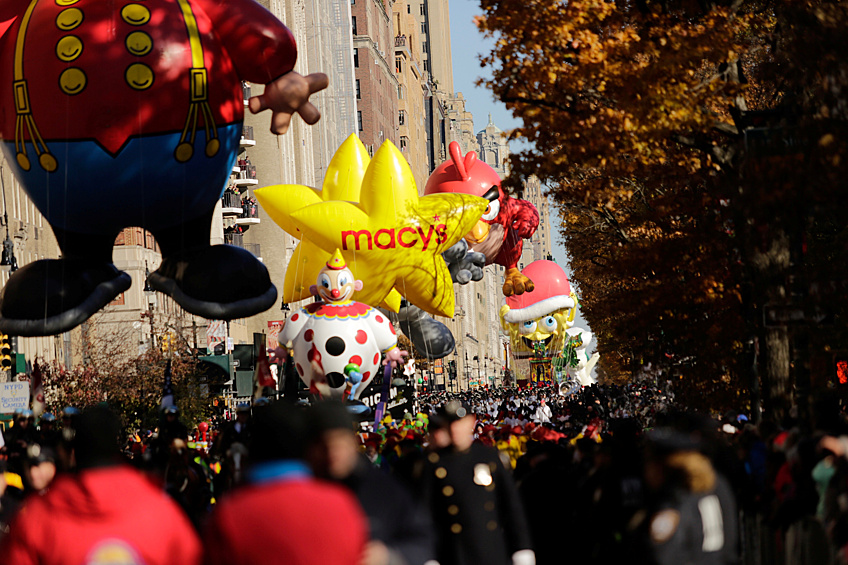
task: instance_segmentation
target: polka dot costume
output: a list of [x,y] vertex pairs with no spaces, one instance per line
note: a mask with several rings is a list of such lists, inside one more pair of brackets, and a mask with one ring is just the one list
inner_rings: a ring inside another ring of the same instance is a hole
[[[363,376],[362,384],[355,389],[354,398],[366,387],[373,376],[379,373],[381,355],[397,346],[397,337],[390,321],[377,310],[365,304],[353,301],[335,303],[312,303],[293,315],[286,323],[278,338],[281,343],[292,342],[295,365],[299,375],[310,390],[317,391],[314,380],[321,379],[331,390],[330,396],[334,398],[345,398],[350,390],[344,374],[344,367],[349,364],[358,365]],[[312,359],[320,360],[325,376],[314,375],[312,369]]]

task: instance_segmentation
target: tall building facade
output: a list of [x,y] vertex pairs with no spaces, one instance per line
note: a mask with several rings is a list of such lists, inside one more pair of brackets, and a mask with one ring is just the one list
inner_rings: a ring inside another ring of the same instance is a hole
[[399,84],[398,95],[398,129],[399,147],[409,164],[421,195],[430,172],[428,159],[425,111],[425,93],[427,89],[427,77],[423,71],[422,40],[426,35],[422,33],[417,19],[412,16],[412,3],[398,1],[393,4],[395,70]]
[[[0,234],[8,251],[4,251],[4,259],[13,260],[14,265],[3,265],[0,271],[0,286],[5,286],[14,269],[22,267],[31,262],[42,259],[58,258],[61,253],[52,230],[38,210],[29,199],[14,175],[4,155],[0,153],[0,177],[2,177],[2,194],[3,214],[1,220]],[[72,341],[78,340],[79,330],[56,336],[17,338],[17,352],[23,354],[26,361],[30,362],[37,357],[52,361],[69,364],[73,363],[73,352]],[[20,367],[16,367],[13,372],[19,372]],[[0,372],[0,383],[4,375]]]
[[448,113],[447,100],[453,97],[452,53],[450,35],[449,0],[424,0],[417,3],[411,2],[409,10],[416,19],[423,35],[421,43],[424,73],[427,78],[427,88],[425,94],[425,123],[426,127],[429,167],[431,172],[447,158],[447,149],[450,139],[450,119]]
[[[244,150],[254,167],[259,187],[284,184],[298,184],[321,188],[327,167],[337,149],[349,135],[358,133],[359,94],[357,90],[359,69],[354,67],[361,62],[357,54],[362,50],[355,47],[353,10],[364,7],[366,0],[352,4],[350,0],[317,0],[308,3],[264,0],[265,6],[297,34],[299,52],[297,71],[303,74],[325,72],[330,79],[328,88],[310,98],[323,116],[314,126],[308,126],[298,116],[292,120],[290,131],[279,137],[269,131],[270,117],[267,112],[256,115],[246,114],[245,125],[254,135],[255,145]],[[273,222],[260,206],[256,212],[260,223],[250,226],[243,239],[245,246],[259,252],[273,282],[282,295],[286,270],[298,241]],[[268,334],[298,308],[298,304],[285,304],[281,296],[278,305],[245,321],[245,340],[251,339],[254,333]],[[264,86],[251,84],[252,95],[262,92]],[[390,34],[384,34],[383,45],[389,45]],[[357,33],[361,20],[361,14],[356,21]],[[367,37],[359,42],[368,43]]]
[[395,37],[391,15],[382,0],[355,0],[351,7],[357,106],[357,128],[359,137],[372,156],[384,141],[391,140],[397,147],[400,143],[398,135],[398,99],[403,93],[395,71],[394,51]]
[[464,154],[470,151],[478,151],[478,146],[474,131],[473,120],[473,116],[470,112],[466,110],[466,101],[462,92],[457,92],[454,96],[446,101],[447,110],[450,123],[450,141],[457,141],[460,145]]
[[479,158],[494,169],[502,180],[508,173],[507,162],[510,152],[509,145],[506,137],[501,129],[493,123],[491,114],[489,114],[487,126],[476,134],[479,151]]

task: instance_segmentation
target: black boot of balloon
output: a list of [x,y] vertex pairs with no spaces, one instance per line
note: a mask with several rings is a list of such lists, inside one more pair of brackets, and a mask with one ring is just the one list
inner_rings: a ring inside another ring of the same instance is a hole
[[434,319],[421,309],[403,300],[400,310],[397,314],[383,310],[385,314],[398,323],[403,334],[409,338],[418,353],[430,359],[442,358],[452,353],[455,347],[455,340],[449,329],[443,324]]
[[[11,276],[0,297],[0,332],[20,336],[39,336],[59,334],[77,327],[131,286],[131,277],[126,273],[118,270],[112,262],[112,248],[119,229],[96,235],[68,232],[53,228],[62,253],[62,258],[38,260],[20,269]],[[247,250],[229,245],[211,246],[208,241],[212,215],[212,211],[179,227],[153,232],[163,254],[162,265],[147,279],[154,289],[170,296],[186,311],[206,318],[226,320],[254,315],[270,308],[276,302],[277,292],[264,265]]]

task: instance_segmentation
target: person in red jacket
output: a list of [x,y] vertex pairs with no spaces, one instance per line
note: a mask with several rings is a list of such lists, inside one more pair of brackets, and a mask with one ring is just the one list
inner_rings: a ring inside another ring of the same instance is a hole
[[305,417],[298,407],[278,403],[255,408],[252,434],[250,438],[248,484],[224,498],[210,518],[204,538],[206,561],[209,565],[248,565],[268,563],[284,563],[288,565],[358,565],[363,558],[368,536],[366,519],[356,499],[342,487],[314,479],[303,459],[306,432]]
[[122,463],[118,439],[120,424],[114,413],[104,405],[87,409],[81,416],[71,445],[77,466],[75,471],[58,477],[45,495],[29,497],[10,525],[10,531],[0,547],[0,563],[22,565],[38,564],[67,565],[111,563],[155,565],[176,564],[192,565],[199,563],[202,553],[199,541],[192,526],[176,504],[142,474]]

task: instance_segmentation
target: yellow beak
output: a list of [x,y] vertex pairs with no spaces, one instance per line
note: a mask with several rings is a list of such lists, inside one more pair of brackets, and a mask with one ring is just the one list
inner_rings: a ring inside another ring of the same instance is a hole
[[472,243],[481,243],[487,239],[490,229],[490,225],[484,221],[480,220],[465,237],[466,240]]

